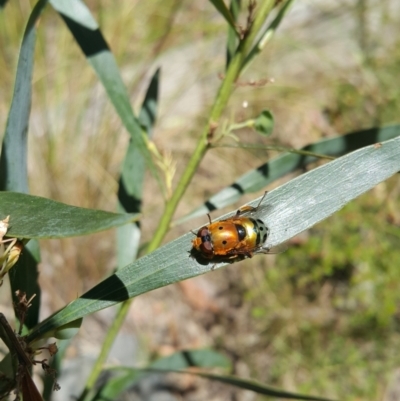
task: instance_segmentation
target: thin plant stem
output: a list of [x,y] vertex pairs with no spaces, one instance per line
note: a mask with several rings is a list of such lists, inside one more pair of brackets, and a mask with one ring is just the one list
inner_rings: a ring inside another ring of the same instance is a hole
[[256,15],[255,19],[248,34],[241,42],[236,53],[230,63],[217,95],[215,102],[210,113],[210,116],[202,132],[196,147],[176,188],[170,199],[166,203],[165,208],[157,229],[147,249],[149,253],[158,248],[167,232],[176,209],[180,200],[184,194],[193,177],[197,170],[199,165],[210,146],[208,137],[219,120],[226,106],[234,88],[234,84],[239,76],[246,56],[250,50],[259,31],[262,27],[268,14],[273,7],[275,1],[269,0],[261,3]]
[[244,144],[238,143],[240,144],[229,144],[213,145],[212,148],[218,148],[222,147],[229,148],[255,149],[260,149],[273,151],[286,152],[296,154],[313,157],[323,159],[333,160],[337,158],[336,157],[304,150],[303,150],[281,146],[271,145]]

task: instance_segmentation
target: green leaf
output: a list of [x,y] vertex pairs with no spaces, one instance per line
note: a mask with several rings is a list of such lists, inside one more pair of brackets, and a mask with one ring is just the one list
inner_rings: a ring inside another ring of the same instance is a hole
[[[257,213],[257,218],[261,218],[270,229],[270,234],[265,246],[275,246],[281,244],[341,209],[344,205],[400,170],[400,137],[379,144],[366,147],[328,163],[296,178],[269,193]],[[191,248],[193,233],[189,233],[141,258],[117,272],[68,305],[64,308],[38,325],[29,336],[31,340],[44,335],[49,331],[61,325],[146,292],[161,287],[209,272],[213,268],[222,267],[225,263],[216,264],[212,261],[201,264],[187,256]],[[256,206],[260,200],[254,200],[251,205]],[[220,217],[225,218],[232,216],[235,212]]]
[[3,219],[9,215],[10,217],[10,224],[7,236],[27,239],[34,238],[40,239],[49,238],[61,238],[85,235],[101,231],[128,223],[136,220],[138,216],[133,214],[119,214],[98,210],[75,207],[41,197],[11,192],[0,192],[0,218]]
[[242,379],[234,376],[227,376],[214,374],[195,372],[190,373],[211,380],[217,381],[247,390],[260,394],[272,397],[288,399],[304,400],[315,401],[329,401],[329,399],[325,398],[292,393],[266,386],[251,380]]
[[[141,210],[142,198],[142,190],[145,167],[144,159],[139,151],[131,141],[128,146],[124,161],[122,167],[122,173],[119,181],[118,196],[118,203],[117,212],[133,212],[137,213]],[[135,260],[138,252],[141,233],[139,224],[132,223],[117,228],[117,254],[118,268],[122,267]]]
[[260,114],[254,121],[254,127],[257,131],[258,132],[266,136],[270,136],[272,132],[274,127],[274,119],[272,113],[268,110],[263,110]]
[[152,137],[153,131],[154,126],[156,121],[158,106],[158,101],[160,81],[160,76],[161,70],[162,69],[158,68],[153,75],[146,93],[139,115],[139,121],[142,127],[144,127],[146,132],[149,137]]
[[92,398],[90,396],[84,399],[94,400],[92,401],[103,400],[112,400],[117,398],[121,393],[125,391],[130,387],[136,384],[139,380],[145,376],[144,372],[138,369],[122,367],[112,368],[105,370],[109,374],[114,375],[105,382],[102,387]]
[[255,393],[277,398],[316,401],[329,401],[329,399],[320,397],[289,392],[261,384],[255,381],[240,378],[236,376],[231,376],[201,372],[169,369],[145,368],[146,369],[124,368],[116,368],[107,370],[112,373],[116,372],[118,376],[111,379],[99,393],[97,398],[93,398],[96,400],[113,399],[119,395],[120,393],[136,383],[144,376],[144,373],[169,373],[188,374],[198,376],[202,378],[219,382],[237,387],[241,389],[253,391]]
[[150,371],[154,370],[158,371],[174,371],[191,367],[210,368],[219,367],[225,369],[231,369],[231,362],[226,356],[213,350],[204,349],[200,350],[186,350],[177,352],[167,357],[160,358],[151,364],[149,368],[141,369],[135,369],[120,367],[105,370],[112,375],[110,379],[103,386],[96,399],[116,399],[121,393],[134,385]]
[[140,151],[153,175],[158,178],[157,172],[146,144],[142,129],[138,120],[134,115],[127,90],[122,80],[116,61],[107,44],[101,32],[97,23],[84,3],[79,0],[50,0],[50,3],[63,19],[86,57],[88,61],[95,71],[104,87],[110,100],[118,114],[123,124],[131,136],[133,143]]
[[272,37],[279,26],[284,17],[289,10],[293,0],[287,0],[282,6],[273,21],[262,30],[259,36],[259,38],[254,45],[246,57],[243,63],[242,70],[243,71],[257,55],[261,52],[265,45]]
[[[285,153],[261,165],[257,168],[246,173],[229,186],[214,195],[206,201],[203,205],[179,219],[174,224],[176,225],[195,217],[205,216],[209,212],[223,208],[232,204],[241,198],[244,194],[256,192],[264,188],[287,174],[302,168],[315,161],[315,157],[292,153]],[[342,155],[349,152],[374,143],[387,140],[396,137],[400,135],[400,125],[394,125],[380,128],[373,128],[323,140],[310,145],[305,146],[301,150],[312,152],[316,154],[321,154],[335,156]]]
[[[11,354],[9,351],[3,358],[0,362],[0,396],[3,396],[10,392],[15,386],[15,382],[13,378],[15,377],[14,371],[15,373],[18,368],[18,362],[16,357],[12,358]],[[5,339],[3,332],[0,336],[4,342]],[[0,330],[1,332],[1,327]],[[8,345],[7,346],[9,349]]]
[[[34,54],[36,38],[36,24],[47,1],[40,0],[35,5],[29,18],[23,37],[18,63],[13,96],[7,122],[0,159],[0,190],[13,191],[28,193],[27,150],[27,134],[29,121],[32,92],[32,78],[34,62]],[[37,265],[40,261],[39,244],[33,241],[26,248],[10,275],[11,291],[16,302],[15,291],[19,289],[25,291],[28,295],[37,294],[32,302],[29,315],[25,324],[31,329],[38,321],[40,304],[40,288],[37,281],[38,275]]]
[[[146,168],[144,158],[131,140],[124,159],[121,175],[119,182],[118,197],[119,204],[118,211],[134,213],[139,213],[141,210],[143,186],[144,176]],[[122,267],[135,260],[139,249],[140,233],[140,228],[138,224],[128,224],[117,229],[117,251],[118,267]],[[153,127],[155,123],[157,113],[160,69],[157,69],[150,82],[139,116],[140,124],[144,127],[150,137]]]
[[236,33],[237,36],[238,34],[236,29],[235,20],[231,13],[225,4],[223,0],[210,0],[210,1],[218,11],[225,19],[231,27]]
[[81,318],[74,321],[70,322],[63,326],[59,327],[51,333],[51,337],[53,337],[60,340],[65,340],[70,339],[76,335],[80,328],[82,323],[82,318]]
[[29,119],[32,91],[31,84],[34,61],[34,53],[36,37],[36,24],[47,1],[41,0],[35,6],[31,14],[27,24],[22,42],[18,63],[13,96],[7,122],[2,148],[0,160],[0,190],[6,190],[22,192],[28,193],[27,162],[27,134]]
[[235,22],[235,26],[229,25],[228,28],[227,49],[226,64],[226,69],[228,69],[231,60],[235,54],[238,46],[239,42],[236,26],[237,19],[241,8],[241,0],[231,0],[230,5],[230,12]]

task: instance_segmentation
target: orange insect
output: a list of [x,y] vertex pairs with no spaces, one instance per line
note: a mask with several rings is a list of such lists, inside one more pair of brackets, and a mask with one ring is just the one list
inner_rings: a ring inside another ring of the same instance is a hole
[[234,261],[241,260],[247,257],[252,257],[254,253],[267,253],[271,250],[265,244],[269,234],[269,229],[261,219],[250,217],[256,213],[260,205],[266,194],[261,199],[257,207],[245,206],[239,209],[233,217],[215,222],[211,222],[210,216],[208,213],[209,224],[200,228],[192,242],[193,247],[190,254],[200,263],[206,264],[210,262],[226,262],[233,263]]

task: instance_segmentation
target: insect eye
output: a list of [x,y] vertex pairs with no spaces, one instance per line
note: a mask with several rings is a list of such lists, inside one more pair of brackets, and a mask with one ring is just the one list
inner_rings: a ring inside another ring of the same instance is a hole
[[202,236],[201,237],[202,243],[204,243],[211,242],[211,238],[209,234],[207,234]]
[[211,250],[213,249],[212,246],[211,242],[203,242],[202,245],[203,250],[207,252],[213,251]]
[[222,244],[225,245],[227,244],[227,241],[222,241]]
[[225,228],[223,226],[219,226],[218,228],[219,230],[223,230]]

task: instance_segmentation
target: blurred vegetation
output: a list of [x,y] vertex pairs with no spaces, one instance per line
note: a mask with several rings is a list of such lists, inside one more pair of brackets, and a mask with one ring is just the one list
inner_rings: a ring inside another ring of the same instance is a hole
[[381,399],[385,384],[400,362],[399,355],[393,351],[399,344],[399,306],[400,296],[398,290],[400,275],[397,262],[400,258],[400,252],[397,246],[400,230],[398,224],[398,211],[390,208],[390,204],[398,198],[398,178],[396,177],[362,197],[311,230],[304,239],[299,238],[298,243],[277,259],[275,268],[266,270],[264,285],[248,291],[246,298],[253,304],[252,314],[258,330],[264,334],[266,348],[273,356],[269,378],[278,382],[301,383],[301,390],[318,389],[317,393],[329,393],[340,399]]
[[[398,353],[399,339],[400,226],[398,177],[394,177],[316,227],[289,247],[288,251],[276,257],[275,266],[259,257],[245,263],[257,272],[242,268],[243,283],[250,284],[238,292],[251,307],[251,316],[244,317],[257,337],[257,345],[234,350],[250,367],[255,378],[292,390],[324,394],[343,400],[385,400],[392,375],[400,365]],[[357,0],[339,3],[333,0],[295,6],[282,30],[248,76],[255,79],[275,78],[275,85],[237,88],[227,114],[231,120],[242,121],[267,108],[272,110],[277,126],[272,141],[296,147],[330,135],[398,121],[400,98],[397,84],[400,68],[400,14],[392,11],[395,1],[369,1]],[[32,193],[80,206],[115,210],[118,173],[129,136],[118,135],[123,129],[111,106],[100,95],[103,90],[56,13],[47,10],[42,18],[36,55],[29,146],[29,174],[42,179],[30,181]],[[223,71],[225,54],[221,51],[226,32],[225,24],[208,2],[175,0],[140,2],[87,1],[118,61],[136,109],[140,102],[148,71],[159,64],[163,65],[160,112],[155,133],[156,145],[177,160],[177,173],[181,171],[195,144],[198,124],[212,100],[218,80],[217,73]],[[87,238],[49,241],[43,244],[44,267],[41,273],[42,287],[54,298],[50,309],[57,309],[95,283],[114,268],[114,248],[108,232]],[[265,161],[265,152],[249,152],[231,149],[215,149],[206,158],[180,209],[183,214],[242,173]],[[10,104],[21,34],[34,1],[11,1],[0,14],[0,126],[4,126]],[[144,239],[150,239],[161,211],[154,183],[146,184],[143,225]],[[192,224],[173,229],[168,238],[173,238],[197,225]],[[69,283],[55,293],[51,281],[66,281],[66,268]],[[241,336],[225,327],[223,336]],[[250,132],[244,131],[240,135],[247,140]],[[223,277],[220,271],[214,277]]]

